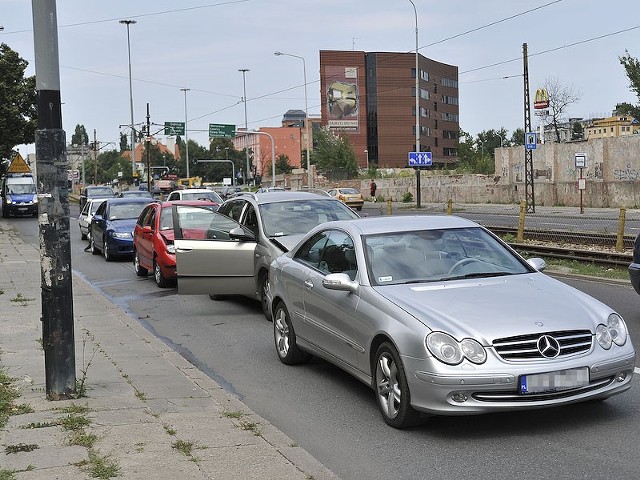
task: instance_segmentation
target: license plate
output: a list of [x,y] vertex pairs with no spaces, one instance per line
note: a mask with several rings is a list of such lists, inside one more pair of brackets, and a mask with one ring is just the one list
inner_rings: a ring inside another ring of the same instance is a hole
[[28,209],[25,207],[19,207],[18,210],[21,211],[25,211]]
[[589,371],[587,366],[582,368],[572,369],[539,374],[521,376],[519,383],[520,393],[525,394],[560,391],[585,386],[589,384]]

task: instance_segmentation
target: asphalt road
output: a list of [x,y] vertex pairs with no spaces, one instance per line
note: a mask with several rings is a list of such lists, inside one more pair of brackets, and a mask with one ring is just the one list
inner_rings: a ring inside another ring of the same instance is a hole
[[[272,324],[264,320],[258,303],[241,298],[215,302],[204,296],[177,296],[175,289],[158,289],[151,278],[141,279],[136,277],[130,260],[106,263],[103,258],[84,251],[76,222],[72,221],[72,265],[74,270],[228,390],[236,395],[252,409],[283,431],[344,480],[389,478],[402,479],[428,478],[449,479],[471,478],[492,479],[610,479],[636,479],[640,470],[640,458],[637,454],[637,426],[640,422],[640,377],[630,391],[605,401],[555,409],[471,417],[434,417],[415,429],[400,431],[387,427],[380,417],[372,390],[320,359],[299,367],[284,367],[277,358],[272,338]],[[627,319],[636,347],[640,344],[640,313],[637,306],[640,299],[628,284],[606,283],[562,279],[616,308]],[[14,219],[14,223],[27,241],[38,242],[36,219]]]

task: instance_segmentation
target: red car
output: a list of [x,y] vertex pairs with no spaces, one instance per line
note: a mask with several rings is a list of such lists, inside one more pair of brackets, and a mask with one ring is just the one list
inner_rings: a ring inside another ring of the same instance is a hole
[[134,246],[133,264],[137,276],[143,277],[147,276],[149,272],[153,272],[154,279],[159,287],[164,288],[174,284],[176,277],[176,264],[174,244],[174,236],[172,210],[172,205],[210,206],[216,211],[219,205],[215,202],[200,200],[183,200],[179,201],[153,202],[145,207],[139,216],[135,226],[133,238]]

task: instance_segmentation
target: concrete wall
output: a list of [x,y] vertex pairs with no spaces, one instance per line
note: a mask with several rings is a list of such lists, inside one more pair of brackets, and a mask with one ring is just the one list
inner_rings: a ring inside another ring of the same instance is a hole
[[[582,203],[584,207],[615,207],[638,208],[640,204],[640,134],[626,137],[610,138],[559,144],[551,143],[540,145],[533,151],[534,189],[535,204],[542,206],[580,206],[580,192],[577,188],[581,170],[575,167],[575,153],[586,153],[586,166],[581,173],[586,180],[586,188],[583,192]],[[450,199],[457,203],[496,203],[501,204],[518,203],[525,198],[524,146],[496,149],[496,175],[452,175],[443,170],[421,172],[421,202],[445,203]],[[410,169],[380,170],[376,179],[378,197],[401,201],[405,193],[409,191],[416,200],[416,174]],[[340,182],[340,185],[356,187],[368,200],[370,179]],[[325,182],[320,177],[316,182],[316,187],[327,189],[337,185]]]

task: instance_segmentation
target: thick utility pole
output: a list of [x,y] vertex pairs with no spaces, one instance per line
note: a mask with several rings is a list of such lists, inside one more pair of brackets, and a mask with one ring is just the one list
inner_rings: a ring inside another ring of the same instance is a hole
[[150,114],[149,103],[147,103],[147,110],[146,121],[147,119],[146,128],[146,134],[145,143],[147,158],[146,157],[147,171],[147,188],[151,193],[151,179],[150,142],[151,138],[150,125]]
[[76,392],[75,354],[69,210],[67,175],[66,140],[62,125],[56,7],[55,0],[32,0],[36,80],[38,99],[38,126],[36,133],[37,188],[39,193],[39,229],[41,268],[41,288],[43,335],[43,345],[45,357],[46,393],[48,400],[59,400],[72,398]]
[[[527,213],[535,213],[535,202],[533,176],[533,154],[531,149],[525,148],[525,187],[526,207]],[[524,66],[523,70],[524,84],[524,108],[525,136],[531,130],[530,96],[528,70],[528,61],[527,44],[523,43],[523,60]]]

